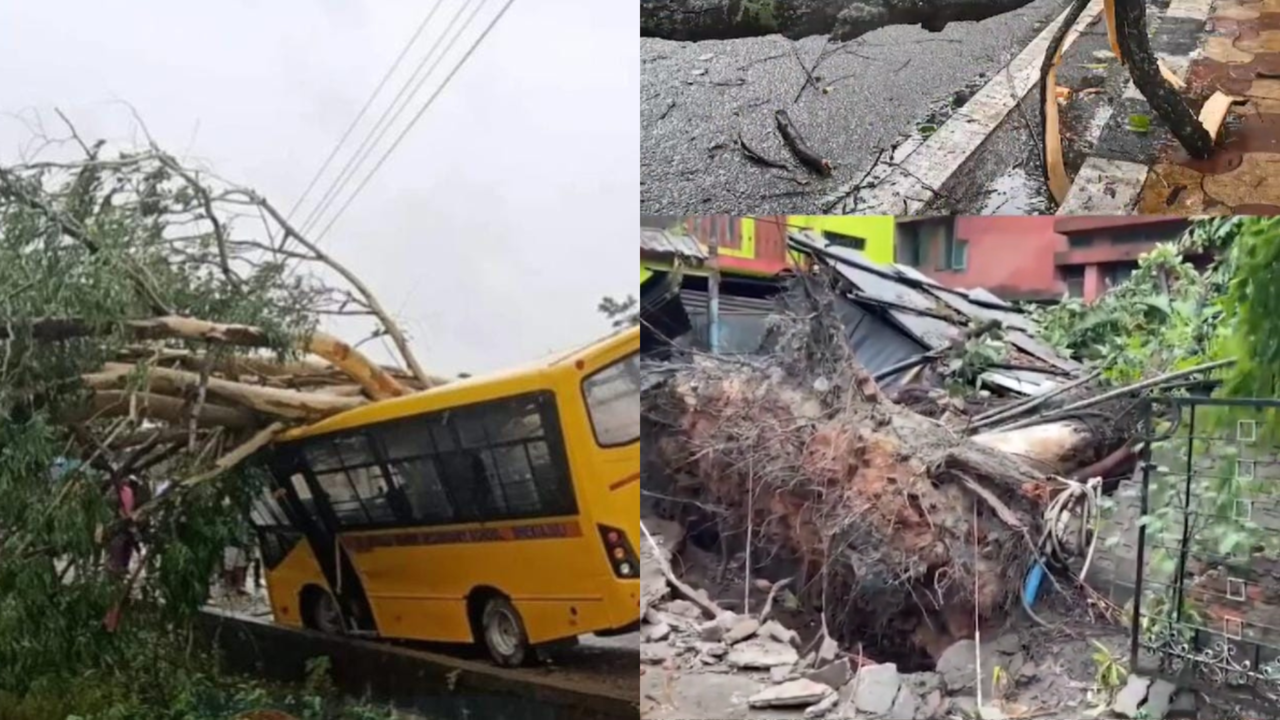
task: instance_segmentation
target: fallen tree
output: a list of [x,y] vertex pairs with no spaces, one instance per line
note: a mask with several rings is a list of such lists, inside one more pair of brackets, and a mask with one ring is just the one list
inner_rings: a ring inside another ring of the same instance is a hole
[[1013,600],[1041,533],[1041,512],[1056,481],[1034,460],[1001,451],[995,438],[980,442],[890,402],[846,349],[831,312],[815,311],[808,322],[791,316],[775,353],[758,363],[706,358],[695,358],[645,397],[649,417],[667,430],[657,446],[667,469],[696,490],[698,503],[725,509],[720,536],[753,537],[758,558],[782,551],[800,560],[801,576],[794,586],[806,602],[822,609],[833,638],[849,643],[872,633],[909,638],[928,625],[958,637],[972,634],[975,620],[1001,614]]
[[[247,509],[263,490],[264,476],[250,458],[284,430],[374,401],[399,396],[445,382],[426,373],[411,352],[405,335],[366,285],[302,234],[269,201],[179,161],[155,146],[120,151],[82,141],[68,122],[67,136],[37,138],[53,155],[0,167],[0,495],[0,705],[31,717],[130,717],[205,716],[188,705],[193,678],[213,671],[207,660],[189,654],[190,619],[208,598],[210,582],[227,546],[247,542]],[[324,317],[338,316],[366,318],[373,336],[386,336],[399,351],[403,369],[376,364],[355,346],[318,329]],[[321,279],[322,274],[345,282],[338,287]],[[155,496],[162,480],[173,489]]]
[[[1088,562],[1100,492],[1109,492],[1133,472],[1146,393],[1229,364],[1230,359],[1185,368],[1111,391],[1098,385],[1098,371],[1085,371],[1048,394],[1003,402],[975,414],[960,403],[937,417],[927,417],[891,400],[854,358],[833,308],[827,274],[802,279],[774,318],[771,351],[760,359],[697,356],[653,367],[644,411],[658,438],[652,444],[665,471],[674,478],[675,502],[706,509],[726,557],[744,551],[749,575],[779,580],[778,572],[798,568],[792,587],[805,605],[820,612],[827,632],[846,647],[878,638],[880,647],[945,648],[947,638],[972,637],[977,624],[1001,617],[1018,602],[1025,574],[1037,556],[1063,572],[1074,561]],[[934,351],[927,361],[947,365],[945,356]],[[897,393],[919,403],[919,393]]]
[[1016,10],[1028,4],[1027,0],[640,0],[641,35],[687,41],[752,37],[777,33],[793,39],[816,35],[829,35],[835,41],[848,41],[877,29],[894,25],[919,24],[927,30],[939,33],[949,22],[978,21]]

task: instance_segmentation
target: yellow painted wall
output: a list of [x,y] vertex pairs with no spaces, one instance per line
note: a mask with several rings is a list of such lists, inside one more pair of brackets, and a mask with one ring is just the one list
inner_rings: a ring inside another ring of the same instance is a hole
[[867,242],[864,254],[872,261],[888,264],[894,262],[895,234],[894,216],[788,216],[788,224],[793,227],[798,226],[817,231],[828,230],[843,234],[865,238]]

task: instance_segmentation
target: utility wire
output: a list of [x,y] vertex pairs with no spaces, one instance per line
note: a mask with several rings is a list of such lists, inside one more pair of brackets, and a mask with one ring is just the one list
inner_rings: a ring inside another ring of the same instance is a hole
[[[473,0],[467,0],[458,9],[444,30],[421,60],[411,75],[405,82],[356,150],[347,161],[328,190],[302,223],[302,231],[305,235],[310,232],[359,171],[377,145],[404,111],[413,101],[420,88],[435,70],[452,44],[439,54],[426,73],[419,76],[446,36],[448,36]],[[454,40],[464,31],[487,0],[481,0],[459,30]]]
[[317,240],[323,238],[395,150],[418,121],[432,105],[439,95],[496,25],[515,0],[507,0],[502,7],[467,50],[413,118],[378,161],[372,170],[365,177],[317,237]]
[[286,214],[286,218],[291,219],[315,187],[368,111],[384,87],[406,57],[442,4],[443,0],[436,0],[434,5],[422,21],[391,66],[384,75],[357,115],[352,121],[301,195]]

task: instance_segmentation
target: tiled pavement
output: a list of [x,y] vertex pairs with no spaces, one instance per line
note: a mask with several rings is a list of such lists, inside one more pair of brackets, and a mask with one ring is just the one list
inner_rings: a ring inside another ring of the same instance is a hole
[[1196,107],[1216,90],[1242,98],[1244,102],[1232,108],[1213,156],[1205,161],[1193,161],[1173,142],[1162,144],[1140,195],[1137,212],[1150,214],[1280,214],[1280,0],[1220,0],[1213,5],[1199,56],[1192,61],[1187,77],[1188,87],[1184,93]]

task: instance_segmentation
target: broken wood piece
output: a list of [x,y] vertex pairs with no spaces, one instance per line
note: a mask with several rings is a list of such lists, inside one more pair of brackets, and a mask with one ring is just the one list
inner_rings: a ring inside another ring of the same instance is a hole
[[1212,140],[1216,141],[1231,106],[1234,102],[1235,98],[1220,91],[1216,91],[1202,106],[1199,116],[1200,122]]
[[1112,52],[1123,65],[1125,61],[1118,42],[1115,9],[1115,0],[1104,0],[1104,17],[1106,22],[1109,45]]
[[1025,529],[1021,519],[989,490],[967,475],[956,473],[964,486],[984,500],[1004,523],[1012,529],[1021,531]]
[[770,158],[762,154],[747,143],[740,132],[737,139],[740,148],[746,158],[750,161],[768,167],[785,170],[790,170],[790,167],[784,163]]
[[1166,81],[1180,91],[1185,90],[1186,86],[1186,82],[1169,68],[1162,59],[1158,59],[1157,62],[1159,70]]
[[712,619],[718,619],[725,611],[676,577],[669,564],[662,556],[661,548],[650,533],[646,525],[642,521],[641,526],[643,533],[655,552],[660,568],[670,587],[676,591],[685,599],[695,604]]
[[972,437],[973,442],[1043,464],[1048,474],[1064,475],[1078,466],[1077,459],[1088,451],[1091,445],[1097,442],[1097,438],[1084,423],[1072,420],[1048,422],[1014,430],[983,433]]
[[789,149],[801,163],[814,172],[824,176],[830,175],[833,170],[832,164],[812,149],[796,127],[785,110],[780,109],[774,112],[778,132]]
[[1044,149],[1049,188],[1057,205],[1063,203],[1072,183],[1066,173],[1059,124],[1057,101],[1058,87],[1056,81],[1056,69],[1061,59],[1060,48],[1050,67],[1044,84],[1053,92],[1046,94],[1044,110],[1045,117],[1044,138]]
[[766,621],[771,613],[774,600],[777,593],[788,585],[794,578],[787,578],[773,585],[770,589],[763,609],[760,614],[759,619],[762,622]]

